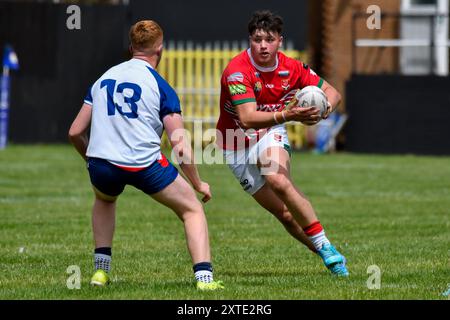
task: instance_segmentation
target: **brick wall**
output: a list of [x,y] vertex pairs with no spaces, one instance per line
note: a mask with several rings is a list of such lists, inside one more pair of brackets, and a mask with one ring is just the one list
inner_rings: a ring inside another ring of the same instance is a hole
[[[366,13],[367,8],[371,5],[378,5],[381,9],[381,13],[399,13],[400,9],[400,0],[323,0],[321,8],[315,10],[320,10],[316,15],[322,17],[321,35],[312,35],[322,37],[320,52],[321,59],[319,72],[333,85],[343,94],[343,102],[339,108],[345,109],[345,82],[351,77],[353,62],[355,58],[352,54],[352,16],[353,12],[357,12]],[[384,72],[389,73],[397,70],[398,66],[398,50],[394,48],[359,48],[356,53],[357,57],[357,62],[356,67],[359,73],[367,74]],[[365,22],[370,15],[366,14],[367,18],[363,18],[359,19],[355,26],[356,34],[356,38],[382,38],[391,39],[398,38],[399,28],[399,24],[397,19],[383,19],[380,30],[369,30]],[[314,26],[318,23],[311,22]]]

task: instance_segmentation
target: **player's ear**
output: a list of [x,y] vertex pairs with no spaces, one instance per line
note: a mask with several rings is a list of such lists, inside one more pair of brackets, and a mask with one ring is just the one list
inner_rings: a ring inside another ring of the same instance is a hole
[[158,47],[156,51],[156,54],[159,56],[163,55],[162,54],[163,48],[163,44],[161,43]]
[[282,48],[283,44],[283,36],[280,36],[279,48]]
[[160,36],[160,38],[158,38],[154,44],[153,49],[156,54],[156,55],[160,56],[162,55],[163,47],[163,36]]
[[133,53],[133,48],[131,44],[129,46],[129,51],[132,56]]

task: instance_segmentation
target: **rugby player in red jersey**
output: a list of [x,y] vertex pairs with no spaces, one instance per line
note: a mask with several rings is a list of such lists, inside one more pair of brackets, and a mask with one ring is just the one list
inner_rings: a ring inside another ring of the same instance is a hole
[[307,246],[322,258],[326,267],[334,274],[341,276],[348,276],[345,259],[329,241],[310,202],[300,190],[293,184],[290,174],[290,147],[284,122],[299,121],[308,125],[317,124],[322,118],[317,107],[302,108],[296,107],[284,110],[297,89],[312,85],[317,86],[324,91],[328,99],[328,108],[323,118],[327,117],[339,104],[341,97],[337,90],[319,76],[307,65],[291,58],[278,51],[283,41],[282,33],[283,19],[269,11],[258,11],[253,14],[248,26],[250,47],[232,59],[224,71],[221,80],[220,115],[217,125],[218,134],[217,143],[223,150],[226,162],[243,188],[248,193],[264,208],[273,214],[293,237]]

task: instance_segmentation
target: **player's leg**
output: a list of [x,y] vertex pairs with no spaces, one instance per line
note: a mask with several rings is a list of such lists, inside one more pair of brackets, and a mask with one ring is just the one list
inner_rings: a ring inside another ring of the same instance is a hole
[[120,178],[121,171],[106,161],[101,159],[88,159],[88,167],[95,198],[92,213],[92,224],[95,247],[94,254],[94,260],[95,272],[91,279],[91,285],[104,286],[110,283],[110,277],[109,275],[111,268],[112,244],[115,226],[115,218],[116,200],[119,194],[123,191],[124,185]]
[[193,263],[194,275],[197,281],[197,288],[201,290],[212,290],[224,288],[221,282],[214,281],[210,250],[207,221],[201,204],[192,188],[183,177],[179,175],[176,169],[166,160],[153,164],[134,185],[148,194],[154,199],[174,211],[183,223],[184,227],[187,245]]
[[290,165],[289,155],[285,148],[278,146],[270,146],[270,143],[268,148],[262,150],[259,156],[261,171],[265,178],[267,184],[270,188],[286,206],[311,241],[327,267],[334,274],[346,276],[349,273],[345,267],[345,259],[331,244],[326,236],[322,226],[318,220],[313,208],[309,200],[304,195],[293,183],[290,177],[289,167]]
[[315,252],[317,251],[313,244],[300,226],[289,211],[286,206],[266,183],[263,187],[254,194],[253,193],[253,198],[264,208],[273,214],[282,224],[292,237],[299,241],[309,248],[311,251]]
[[312,250],[316,251],[313,245],[309,239],[304,233],[302,229],[284,204],[267,184],[257,165],[257,158],[254,152],[259,147],[255,145],[250,150],[232,151],[224,150],[224,157],[225,161],[246,192],[252,196],[264,208],[273,214],[283,225],[291,235]]
[[93,186],[95,197],[94,203],[92,211],[92,222],[94,241],[96,248],[107,247],[112,247],[112,243],[115,227],[115,217],[116,201],[117,197],[106,195]]
[[261,172],[264,176],[267,184],[270,188],[281,200],[287,207],[301,227],[304,228],[318,220],[313,208],[309,201],[296,187],[292,182],[289,171],[289,154],[284,148],[276,146],[277,147],[270,147],[261,152],[259,162],[261,168]]
[[210,250],[207,221],[201,203],[197,198],[194,191],[184,178],[178,175],[176,179],[169,185],[160,191],[151,195],[154,199],[173,210],[184,224],[187,246],[193,263],[194,275],[197,281],[197,288],[201,290],[211,290],[222,289],[224,285],[219,281],[214,281]]
[[[325,239],[324,232],[317,227],[321,226],[310,203],[306,198],[293,184],[290,179],[289,172],[289,155],[286,149],[289,149],[287,134],[284,139],[285,130],[278,131],[274,130],[264,137],[255,145],[246,151],[224,151],[225,160],[231,170],[240,183],[244,190],[251,195],[257,195],[256,200],[270,212],[275,213],[289,225],[289,218],[286,219],[286,212],[291,213],[296,221],[295,225],[290,225],[287,229],[295,238],[302,239],[302,235],[308,237],[309,241],[308,247],[312,249],[312,245],[315,250],[325,261],[322,247],[318,245],[318,241]],[[343,262],[343,256],[333,251],[333,259],[328,258],[325,263],[329,267],[338,263],[337,258]],[[277,188],[273,188],[267,181],[269,172],[271,177],[268,180],[273,184],[278,183]],[[288,202],[296,211],[296,215],[294,215],[294,210],[285,210]],[[305,232],[300,233],[298,229],[300,226]],[[268,149],[267,156],[263,156],[266,149]],[[272,193],[267,193],[265,189],[270,189]],[[271,152],[271,147],[275,148],[275,152]],[[257,163],[263,167],[258,169]],[[282,207],[278,201],[282,201],[283,205]],[[332,273],[338,273],[333,268]],[[278,156],[277,152],[279,152],[283,157]],[[306,227],[302,227],[301,220]],[[303,216],[306,211],[306,220]],[[309,226],[308,221],[313,221]],[[269,198],[272,194],[275,198]],[[271,157],[272,153],[277,156]],[[280,194],[285,194],[281,198]],[[294,199],[292,202],[290,196]],[[262,173],[266,173],[263,177]],[[339,267],[332,267],[336,269]],[[311,240],[314,239],[315,243]]]
[[188,249],[194,264],[211,260],[209,246],[209,242],[207,222],[202,207],[193,190],[187,182],[179,175],[172,183],[162,190],[151,195],[154,199],[173,210],[184,224],[185,231]]
[[[259,146],[254,144],[250,149],[235,151],[224,150],[224,159],[233,173],[240,183],[243,189],[249,194],[264,208],[273,214],[283,225],[290,234],[296,239],[303,243],[315,252],[314,247],[309,239],[304,233],[302,229],[284,204],[280,199],[267,184],[264,178],[261,174],[261,170],[257,165],[258,160],[256,154]],[[281,142],[277,140],[274,142]]]

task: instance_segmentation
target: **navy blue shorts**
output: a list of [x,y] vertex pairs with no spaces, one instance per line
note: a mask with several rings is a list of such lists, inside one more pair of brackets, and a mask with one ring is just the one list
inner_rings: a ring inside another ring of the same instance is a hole
[[88,158],[88,169],[92,185],[97,189],[103,193],[110,196],[117,196],[122,193],[126,185],[131,185],[150,195],[159,192],[174,181],[178,175],[178,171],[164,156],[162,161],[156,161],[148,167],[142,170],[135,172],[130,172],[118,167],[103,159],[97,158]]

